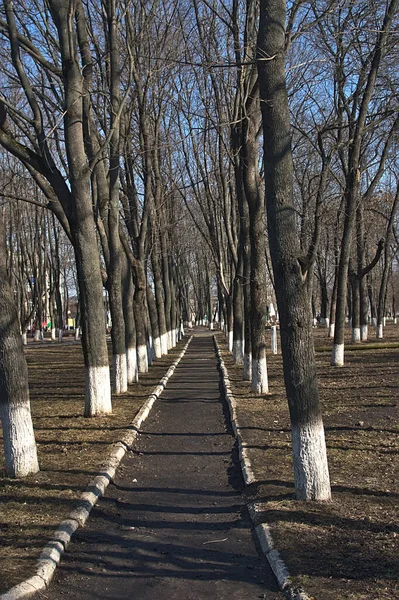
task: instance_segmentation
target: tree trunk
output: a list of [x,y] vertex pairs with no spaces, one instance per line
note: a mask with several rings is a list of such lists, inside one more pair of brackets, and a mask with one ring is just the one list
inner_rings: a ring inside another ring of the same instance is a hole
[[269,239],[279,314],[285,385],[287,394],[291,420],[293,455],[296,497],[303,500],[329,500],[331,496],[324,432],[319,399],[312,333],[310,307],[306,283],[307,271],[299,261],[299,243],[296,225],[296,216],[293,204],[293,175],[290,122],[285,77],[285,39],[286,5],[284,0],[262,0],[257,56],[263,125],[265,178]]
[[138,379],[137,350],[136,345],[136,329],[134,315],[133,297],[134,295],[133,280],[131,266],[126,256],[124,256],[122,265],[123,299],[123,307],[125,323],[125,327],[127,366],[127,376],[128,384],[137,383]]
[[119,233],[119,195],[120,145],[120,121],[117,117],[120,105],[120,77],[117,9],[115,0],[107,0],[106,9],[108,25],[110,93],[111,97],[111,114],[110,123],[112,130],[110,141],[109,180],[109,211],[108,218],[109,246],[110,256],[108,278],[108,289],[112,322],[111,334],[113,357],[113,388],[116,394],[125,393],[128,387],[127,374],[127,361],[125,339],[125,325],[122,304],[122,251]]
[[103,289],[97,240],[94,227],[94,218],[91,198],[90,179],[90,172],[85,151],[83,131],[83,80],[79,65],[77,48],[69,6],[61,0],[50,0],[50,5],[59,36],[65,93],[65,111],[64,115],[65,141],[72,198],[72,207],[70,223],[78,276],[79,293],[81,305],[82,335],[82,343],[86,372],[86,393],[85,416],[95,416],[112,412],[109,367],[104,322]]
[[22,477],[39,471],[35,439],[30,409],[28,378],[28,372],[20,332],[20,326],[13,294],[9,282],[6,264],[7,253],[4,226],[0,218],[0,416],[2,425],[4,445],[4,453],[7,477]]
[[164,293],[162,279],[162,273],[160,261],[160,246],[159,242],[158,231],[154,231],[154,236],[155,238],[154,245],[151,257],[152,261],[152,267],[154,282],[155,297],[158,314],[159,332],[161,343],[161,351],[163,355],[168,353],[168,342],[166,320],[165,310]]
[[399,181],[398,183],[396,193],[394,198],[390,216],[388,223],[384,251],[384,264],[379,293],[377,315],[377,323],[376,336],[379,340],[383,338],[383,331],[385,312],[385,303],[387,290],[388,278],[391,265],[390,248],[391,242],[393,235],[393,229],[397,211],[399,204]]
[[251,304],[251,343],[252,365],[252,389],[258,394],[268,394],[268,381],[266,355],[266,332],[267,310],[266,281],[266,246],[264,202],[263,195],[259,189],[258,162],[258,147],[256,136],[259,127],[258,120],[259,107],[257,94],[253,101],[252,112],[248,116],[244,127],[243,160],[244,168],[243,175],[244,187],[249,209],[249,225],[251,249],[250,254],[251,275],[250,280]]
[[243,263],[241,253],[239,253],[236,275],[234,282],[233,297],[233,314],[234,318],[233,335],[233,359],[235,363],[241,365],[244,361],[244,328],[243,330],[244,325],[243,321],[244,317],[244,302],[242,284],[243,272]]
[[138,261],[138,265],[134,270],[134,282],[135,286],[134,299],[134,314],[136,326],[136,335],[137,353],[138,369],[139,373],[144,373],[148,372],[147,336],[147,324],[146,289],[146,278],[143,263]]
[[147,302],[150,320],[151,324],[152,340],[154,355],[154,359],[161,358],[162,354],[162,350],[160,332],[158,318],[158,314],[157,307],[153,291],[149,285],[147,285]]

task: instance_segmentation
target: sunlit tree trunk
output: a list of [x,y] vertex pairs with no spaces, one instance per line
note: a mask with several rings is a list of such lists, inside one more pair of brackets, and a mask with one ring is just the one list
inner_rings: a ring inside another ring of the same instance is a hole
[[17,310],[8,277],[6,261],[7,251],[5,233],[3,222],[0,217],[0,415],[3,433],[6,472],[9,477],[23,477],[39,470],[35,439],[30,409],[28,378],[28,372],[20,332]]
[[263,126],[266,200],[270,249],[273,267],[279,315],[284,371],[284,378],[290,412],[296,497],[303,500],[329,500],[331,496],[324,432],[319,399],[312,335],[310,305],[306,287],[307,270],[311,267],[301,259],[293,198],[293,175],[290,122],[285,76],[285,39],[286,5],[285,0],[261,0],[261,10],[257,57]]

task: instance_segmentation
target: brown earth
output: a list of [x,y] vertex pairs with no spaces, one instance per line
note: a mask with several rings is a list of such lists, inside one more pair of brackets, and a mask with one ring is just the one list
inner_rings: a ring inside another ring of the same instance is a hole
[[[270,524],[276,544],[287,564],[295,583],[319,600],[392,600],[399,597],[398,576],[398,438],[397,409],[399,390],[399,352],[397,348],[346,351],[346,366],[340,369],[329,367],[329,352],[317,352],[321,397],[323,404],[333,495],[333,502],[326,504],[294,502],[288,413],[282,383],[281,357],[270,355],[268,359],[271,394],[262,398],[253,397],[247,383],[242,381],[240,368],[233,365],[230,355],[224,350],[224,357],[235,393],[243,433],[258,484],[249,489],[251,498],[262,503],[263,520]],[[0,593],[32,574],[38,555],[57,525],[74,508],[77,498],[103,462],[110,443],[117,440],[176,356],[179,348],[153,365],[149,374],[141,378],[141,384],[129,388],[129,393],[115,399],[113,416],[94,420],[82,418],[84,381],[80,345],[71,342],[31,346],[27,350],[33,416],[42,472],[23,481],[5,478],[3,457],[0,452]],[[315,330],[315,346],[321,350],[329,344],[324,330]],[[386,330],[388,342],[399,342],[399,327],[389,326]]]
[[[325,351],[316,353],[333,497],[332,503],[306,503],[293,500],[294,495],[288,410],[283,387],[281,356],[268,355],[268,368],[271,394],[262,398],[251,395],[248,382],[242,382],[241,369],[234,365],[224,343],[223,355],[238,406],[238,417],[258,485],[251,486],[251,499],[261,503],[262,513],[261,521],[269,523],[277,547],[281,552],[296,585],[318,600],[392,600],[399,597],[398,452],[399,344],[394,348],[363,349],[346,351],[344,368],[329,367],[330,353]],[[315,349],[331,345],[324,330],[315,330]],[[386,342],[398,342],[399,326],[386,328]]]

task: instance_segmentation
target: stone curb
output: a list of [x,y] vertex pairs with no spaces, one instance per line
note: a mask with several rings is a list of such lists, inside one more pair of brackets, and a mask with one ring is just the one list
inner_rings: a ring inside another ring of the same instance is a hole
[[168,381],[186,352],[193,336],[191,336],[178,357],[168,370],[166,374],[144,403],[121,440],[113,444],[113,447],[107,460],[99,474],[91,481],[86,489],[82,494],[76,508],[72,511],[67,519],[63,521],[55,532],[53,539],[46,545],[41,553],[37,563],[36,574],[0,595],[0,600],[19,600],[32,597],[37,593],[46,589],[52,578],[55,570],[74,532],[81,526],[85,524],[93,507],[104,493],[108,485],[112,480],[122,459],[133,444],[139,432],[140,426],[148,416],[155,401],[162,393]]
[[[265,556],[277,580],[280,590],[284,592],[288,600],[310,600],[310,597],[304,592],[300,590],[295,590],[292,585],[292,581],[287,568],[278,551],[275,549],[269,526],[265,523],[258,524],[260,511],[257,503],[251,503],[247,505],[258,541]],[[230,419],[234,433],[238,443],[240,463],[245,484],[250,485],[256,483],[256,479],[252,467],[240,430],[237,414],[236,402],[233,396],[227,370],[225,366],[217,340],[215,335],[213,337],[216,353],[222,376],[222,382],[225,395],[229,409]]]

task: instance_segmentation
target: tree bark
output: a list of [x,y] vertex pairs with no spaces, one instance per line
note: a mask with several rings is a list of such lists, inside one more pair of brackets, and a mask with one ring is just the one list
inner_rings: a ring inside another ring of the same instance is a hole
[[24,354],[17,311],[7,272],[6,260],[7,252],[4,225],[0,217],[0,415],[3,433],[6,472],[9,477],[21,477],[38,472],[39,468],[37,453],[30,408],[27,365]]
[[79,291],[81,306],[82,332],[82,342],[86,372],[86,393],[85,416],[95,416],[112,412],[108,355],[105,333],[103,298],[103,289],[97,240],[94,227],[94,217],[91,198],[90,172],[85,151],[83,128],[83,79],[80,69],[73,25],[68,5],[60,0],[50,0],[50,6],[58,32],[62,59],[62,66],[65,94],[65,111],[64,115],[65,141],[72,197],[72,211],[70,223],[77,267]]
[[284,0],[261,0],[261,10],[257,57],[263,125],[265,178],[269,239],[279,314],[285,384],[290,412],[296,497],[303,500],[329,500],[331,496],[324,432],[319,399],[312,335],[310,305],[306,287],[307,272],[301,265],[295,213],[293,205],[293,175],[290,122],[285,77],[285,38],[286,4]]
[[127,366],[127,376],[128,384],[137,383],[138,379],[137,350],[136,345],[136,329],[134,315],[133,297],[134,295],[133,280],[131,266],[126,256],[123,256],[122,270],[123,294],[123,307],[125,323],[126,348]]

